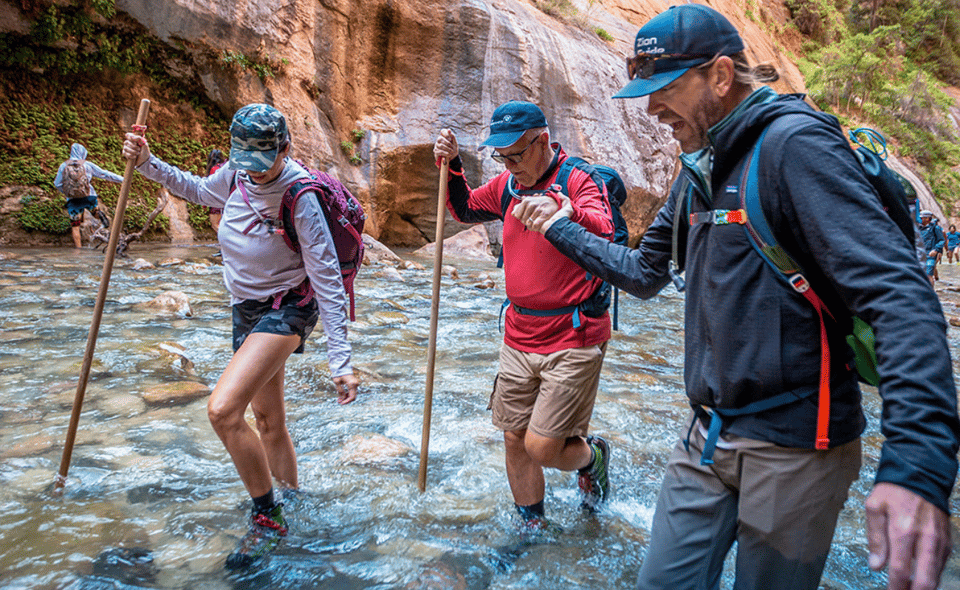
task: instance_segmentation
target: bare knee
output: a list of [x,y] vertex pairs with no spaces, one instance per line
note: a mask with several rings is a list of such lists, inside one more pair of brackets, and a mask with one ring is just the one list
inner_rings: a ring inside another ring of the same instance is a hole
[[244,422],[243,411],[238,411],[226,404],[218,403],[211,399],[207,408],[208,418],[214,430],[219,434],[224,433],[241,426]]
[[525,444],[526,452],[531,459],[540,465],[547,467],[554,467],[564,447],[564,440],[550,439],[542,437],[528,437]]

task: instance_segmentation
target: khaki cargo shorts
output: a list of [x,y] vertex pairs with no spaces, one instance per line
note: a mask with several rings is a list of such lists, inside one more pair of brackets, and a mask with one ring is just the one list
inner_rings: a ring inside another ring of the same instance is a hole
[[529,430],[538,435],[550,438],[565,438],[587,434],[599,383],[599,378],[607,342],[598,345],[569,349],[547,354],[521,352],[504,344],[500,350],[499,369],[490,401],[493,425],[502,431]]

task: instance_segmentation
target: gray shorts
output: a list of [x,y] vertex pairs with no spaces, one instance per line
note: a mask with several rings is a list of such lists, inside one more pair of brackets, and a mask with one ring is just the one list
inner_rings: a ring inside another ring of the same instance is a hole
[[257,332],[284,335],[299,335],[301,344],[293,353],[303,353],[305,340],[315,327],[319,316],[318,307],[315,299],[311,297],[308,303],[302,307],[297,305],[304,297],[295,293],[289,293],[281,299],[279,309],[273,309],[273,298],[263,302],[252,300],[247,300],[233,306],[233,348],[236,353],[249,334]]

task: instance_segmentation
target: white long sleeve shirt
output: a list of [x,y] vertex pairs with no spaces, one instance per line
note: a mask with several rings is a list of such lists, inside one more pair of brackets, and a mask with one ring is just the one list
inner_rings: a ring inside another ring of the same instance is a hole
[[[351,373],[351,348],[347,338],[347,301],[336,251],[325,217],[316,199],[306,195],[298,200],[293,219],[301,247],[300,255],[289,248],[281,235],[258,221],[262,218],[280,220],[282,195],[290,184],[308,176],[307,170],[288,157],[280,175],[270,183],[255,185],[244,172],[222,167],[210,176],[200,177],[179,169],[152,155],[138,170],[147,178],[160,183],[172,193],[194,203],[224,209],[218,234],[224,267],[224,281],[231,298],[231,305],[247,300],[265,301],[296,287],[309,277],[319,308],[320,317],[328,342],[328,353],[331,376],[336,377]],[[245,186],[250,204],[245,201],[238,187],[240,182]]]

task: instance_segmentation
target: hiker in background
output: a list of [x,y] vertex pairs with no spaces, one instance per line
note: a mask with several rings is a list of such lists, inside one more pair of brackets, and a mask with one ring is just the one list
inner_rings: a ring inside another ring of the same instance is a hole
[[960,263],[960,232],[957,231],[955,225],[951,224],[949,227],[945,237],[946,239],[946,252],[948,260],[948,264],[952,264],[955,257],[959,265]]
[[[903,230],[889,217],[834,117],[812,110],[798,95],[779,95],[759,82],[776,79],[774,68],[748,65],[741,36],[725,17],[707,6],[685,3],[659,14],[641,28],[628,67],[630,81],[615,97],[649,97],[647,112],[670,127],[682,150],[683,170],[636,251],[614,245],[579,228],[568,203],[542,198],[525,202],[513,212],[588,271],[637,296],[649,299],[670,282],[674,232],[678,232],[677,264],[685,268],[685,387],[694,412],[690,426],[684,426],[667,466],[637,587],[642,590],[718,588],[726,554],[736,541],[736,589],[817,590],[837,519],[861,463],[860,437],[866,425],[853,355],[845,340],[854,314],[874,328],[883,408],[880,429],[886,436],[866,510],[870,568],[888,568],[889,589],[935,589],[951,549],[948,501],[956,476],[960,423],[944,317]],[[805,272],[795,291],[750,240],[740,206],[741,175],[752,154],[758,153],[756,192],[775,238]],[[825,307],[816,309],[803,293],[816,290]],[[752,149],[764,129],[770,131],[757,153]]]
[[87,160],[88,153],[85,147],[78,143],[72,143],[70,157],[59,166],[54,182],[55,187],[66,197],[66,209],[71,223],[71,236],[76,248],[82,248],[81,226],[84,222],[84,211],[90,211],[109,232],[109,221],[98,205],[98,196],[91,181],[96,178],[122,184],[123,177],[103,169]]
[[931,211],[923,210],[920,214],[920,218],[921,222],[919,228],[920,234],[926,253],[926,258],[925,269],[931,285],[935,285],[937,278],[937,265],[940,258],[945,241],[943,231],[936,222]]
[[[434,144],[434,156],[450,163],[447,206],[457,220],[468,224],[503,219],[503,262],[506,292],[510,302],[504,317],[505,331],[491,403],[493,425],[504,432],[506,471],[523,532],[540,533],[548,526],[544,507],[545,487],[543,467],[578,472],[582,508],[595,511],[608,493],[610,449],[604,438],[588,435],[604,352],[612,330],[606,303],[589,311],[579,304],[590,304],[603,284],[551,247],[541,235],[528,231],[509,214],[524,191],[533,190],[555,196],[557,171],[567,156],[558,143],[551,143],[547,120],[539,107],[529,102],[510,101],[495,108],[488,138],[479,147],[493,147],[492,159],[505,165],[506,170],[479,188],[471,189],[465,180],[457,139],[452,131],[444,128]],[[612,240],[614,228],[605,190],[580,169],[572,169],[565,185],[575,210],[574,220],[601,239]]]
[[[296,490],[299,484],[294,446],[286,426],[284,402],[284,368],[289,355],[300,352],[320,316],[327,339],[329,366],[341,405],[356,400],[358,383],[351,367],[351,348],[347,338],[347,304],[337,254],[325,217],[316,199],[298,199],[294,219],[302,255],[294,252],[276,229],[283,194],[289,185],[308,176],[304,168],[289,158],[290,138],[284,116],[272,106],[253,104],[240,108],[232,119],[229,165],[204,178],[190,174],[152,156],[145,140],[129,133],[123,145],[123,156],[135,160],[138,171],[188,201],[225,210],[218,237],[222,248],[225,281],[233,310],[233,355],[207,402],[209,419],[228,452],[253,502],[250,529],[227,560],[228,568],[245,567],[276,546],[288,530],[281,503],[274,495],[272,476],[283,490]],[[259,437],[244,419],[246,407],[252,406]]]

